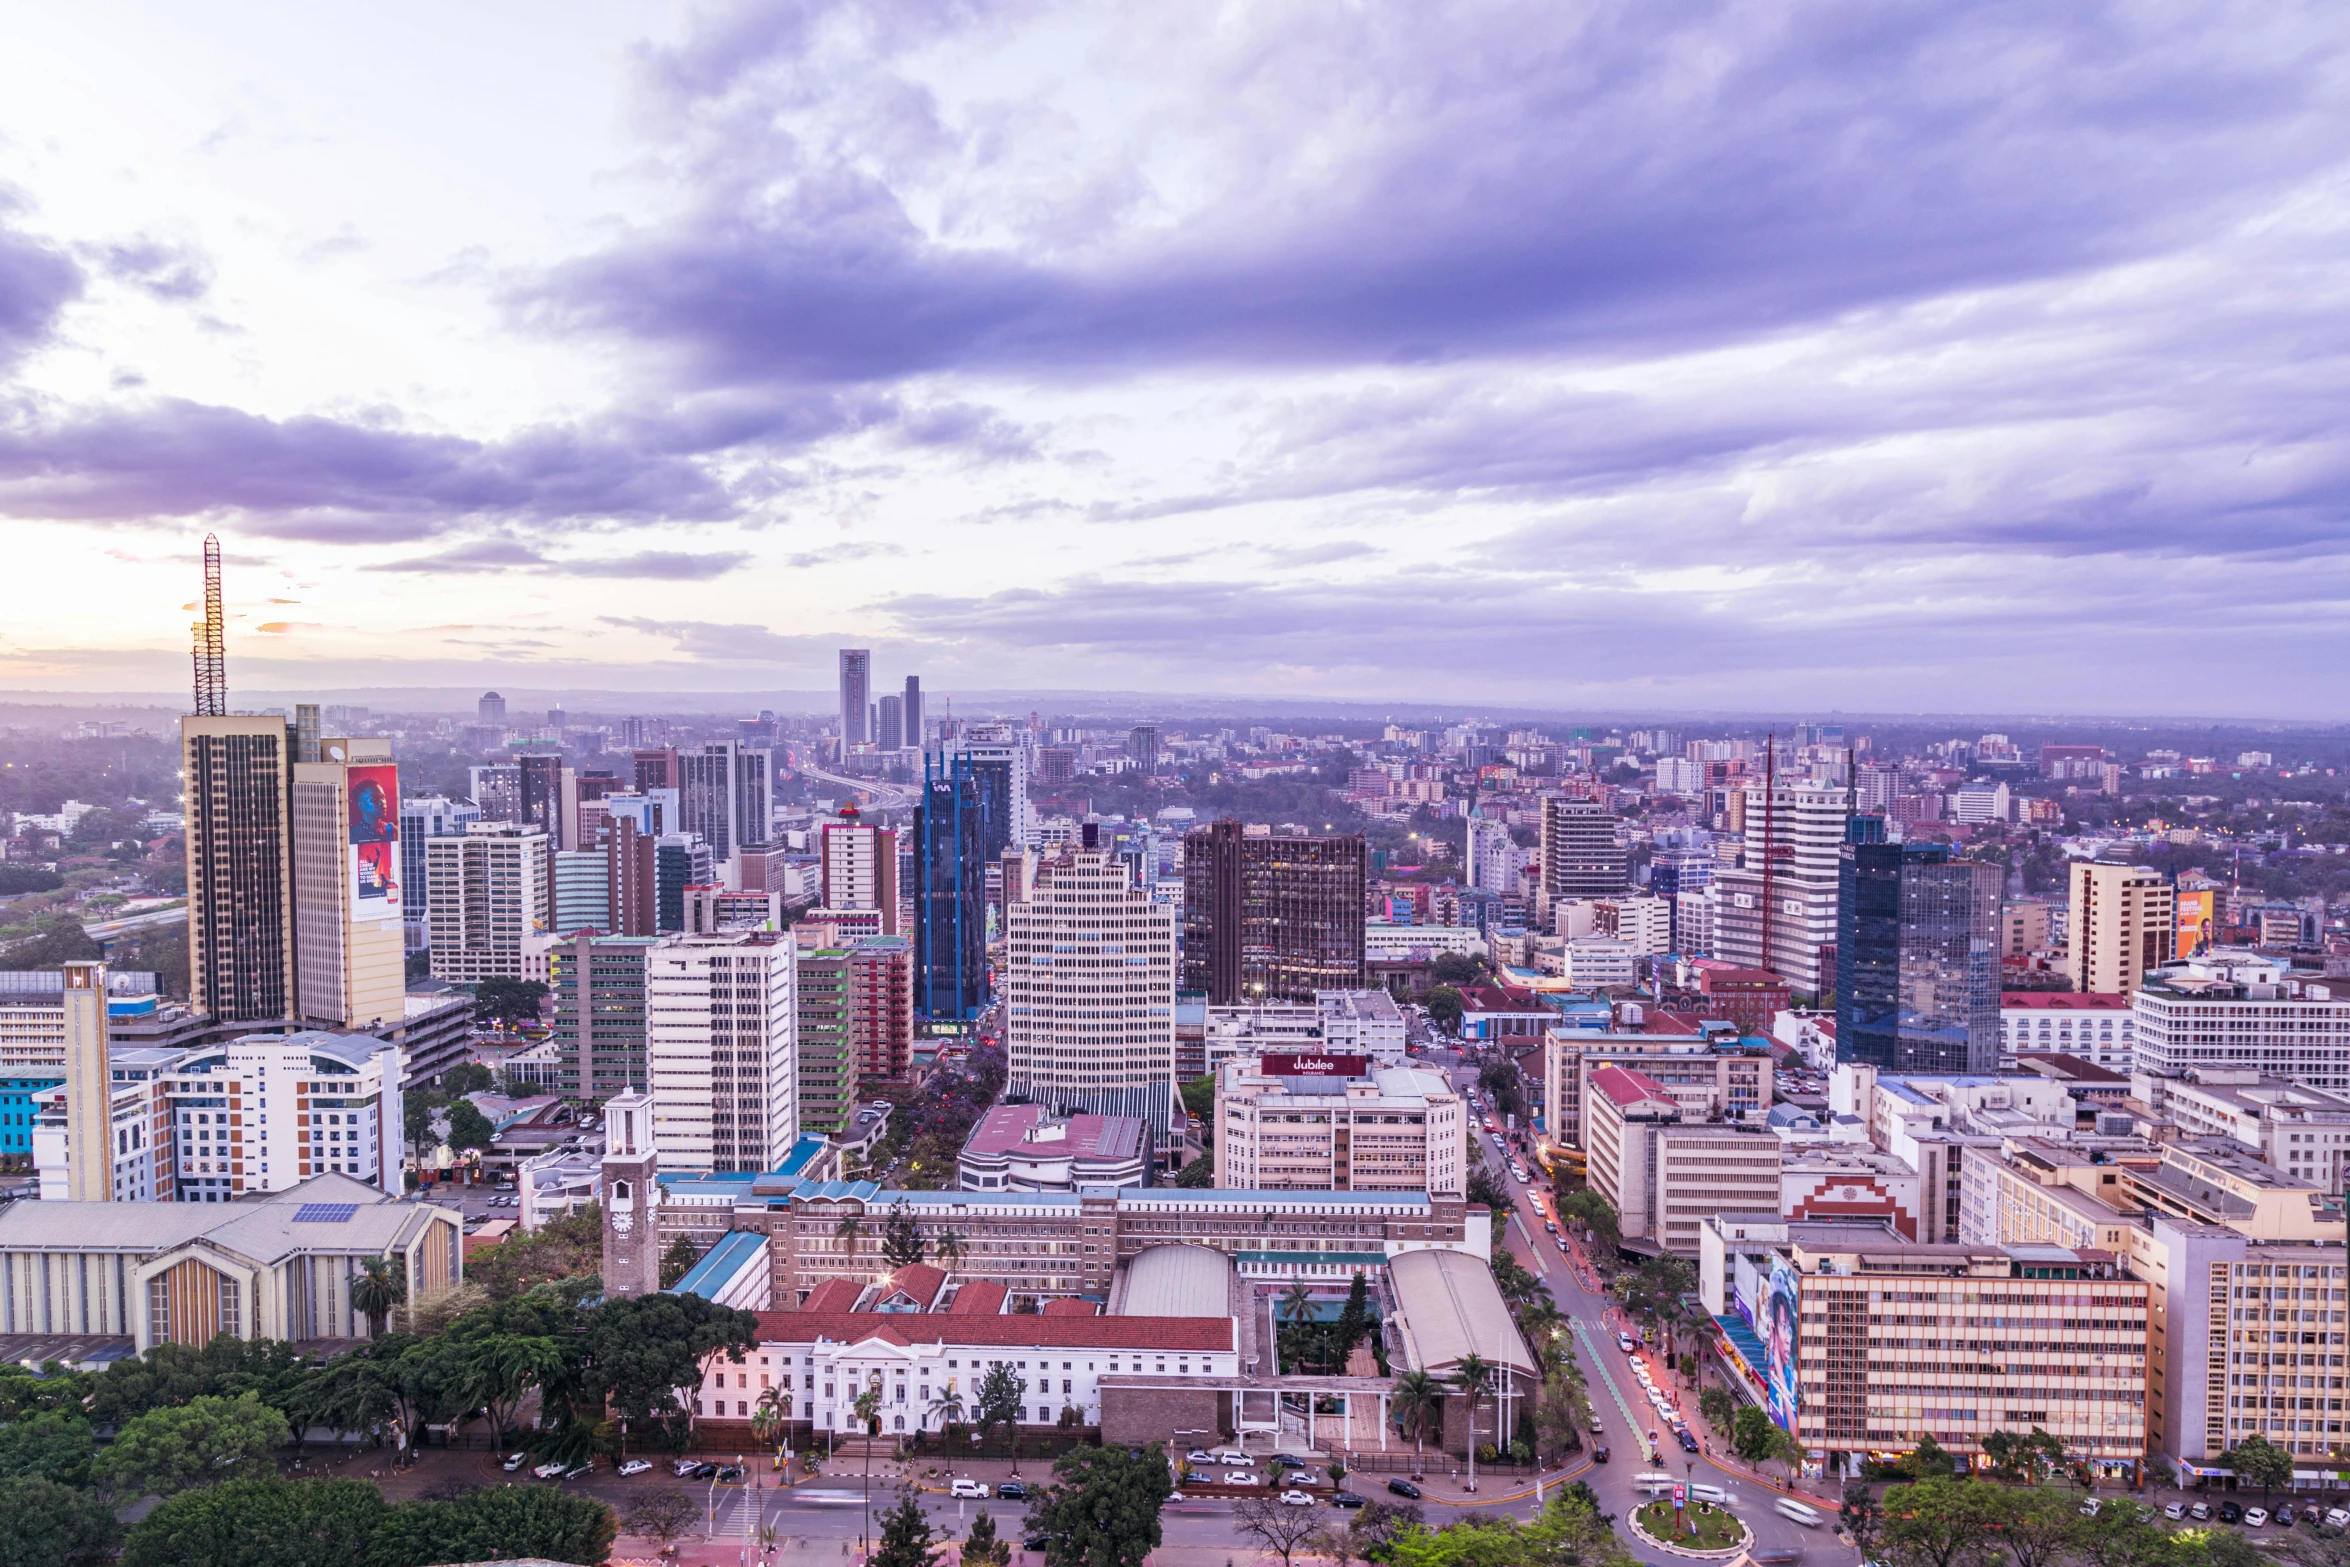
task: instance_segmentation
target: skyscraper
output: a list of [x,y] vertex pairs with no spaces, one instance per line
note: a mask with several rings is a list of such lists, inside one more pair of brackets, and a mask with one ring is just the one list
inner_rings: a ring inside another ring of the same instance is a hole
[[549,909],[550,860],[546,836],[512,825],[483,823],[459,837],[434,839],[427,846],[430,884],[431,973],[453,983],[470,983],[492,977],[523,977],[522,938],[545,933]]
[[841,649],[839,653],[839,703],[843,748],[869,743],[871,737],[868,728],[870,696],[870,649]]
[[796,945],[788,935],[734,931],[664,938],[648,957],[647,1057],[655,1137],[663,1170],[750,1174],[778,1167],[798,1136]]
[[1161,755],[1161,730],[1157,724],[1140,724],[1130,729],[1127,741],[1127,754],[1145,775],[1154,774],[1159,770]]
[[502,727],[507,723],[507,708],[505,700],[499,693],[493,691],[484,694],[479,700],[477,706],[477,719],[483,725]]
[[1211,1006],[1280,1000],[1311,1001],[1316,990],[1364,988],[1365,848],[1362,836],[1319,838],[1275,834],[1228,818],[1186,834],[1184,858],[1183,989],[1205,991]]
[[1629,886],[1628,850],[1617,841],[1618,818],[1595,801],[1546,796],[1543,801],[1540,840],[1543,890],[1550,900],[1606,896],[1625,890]]
[[567,1098],[599,1101],[645,1085],[647,1068],[647,963],[656,939],[650,936],[614,936],[590,932],[576,935],[550,953],[550,976],[554,1007],[552,1038],[560,1057],[557,1090]]
[[1742,863],[1718,870],[1714,955],[1734,964],[1773,970],[1800,994],[1824,998],[1836,982],[1834,971],[1823,968],[1823,955],[1836,944],[1840,849],[1845,837],[1847,794],[1841,789],[1779,783],[1768,789],[1757,779],[1745,792]]
[[187,716],[181,720],[192,1005],[221,1021],[280,1021],[294,1015],[293,869],[290,825],[291,737],[285,720],[274,715]]
[[1157,1102],[1171,1101],[1174,1085],[1175,920],[1173,907],[1133,884],[1123,863],[1090,843],[1042,862],[1025,900],[1011,902],[1006,911],[1005,1033],[1009,1089],[1053,1106],[1145,1091]]
[[905,748],[903,699],[899,695],[891,694],[880,697],[877,705],[878,711],[877,748],[885,752],[894,752]]
[[1836,984],[1837,1060],[1901,1072],[1988,1073],[1998,1070],[2000,1023],[2000,866],[1952,859],[1948,844],[1883,842],[1881,817],[1857,816],[1840,851]]
[[532,753],[518,757],[518,815],[513,818],[529,829],[546,835],[551,851],[575,847],[562,836],[563,767],[560,754]]
[[1519,891],[1519,880],[1527,861],[1527,854],[1518,847],[1506,822],[1479,817],[1467,822],[1467,862],[1468,885],[1474,889],[1506,895]]
[[425,844],[432,837],[460,835],[471,822],[481,819],[479,809],[470,802],[454,801],[437,795],[405,796],[400,801],[400,842],[402,879],[402,915],[406,931],[406,945],[420,950],[429,944],[429,872]]
[[709,845],[714,863],[725,866],[741,848],[766,844],[771,816],[770,751],[740,746],[734,741],[709,742],[678,754],[680,830],[700,836]]
[[914,996],[916,1011],[933,1021],[976,1017],[988,1002],[985,893],[990,837],[1002,841],[1002,796],[991,770],[978,769],[965,756],[927,756],[925,782],[916,813],[916,910]]
[[925,730],[924,697],[918,676],[909,675],[905,680],[903,702],[904,744],[908,749],[921,749],[925,744]]
[[2176,936],[2175,889],[2157,872],[2140,866],[2077,861],[2071,867],[2067,916],[2068,968],[2075,991],[2128,994],[2136,992],[2148,971],[2172,959]]
[[406,890],[403,886],[398,775],[389,740],[378,738],[325,738],[318,741],[319,759],[294,763],[292,793],[297,1015],[304,1021],[330,1028],[398,1029],[404,1026]]
[[821,907],[828,910],[873,910],[881,912],[883,934],[898,934],[899,903],[897,834],[893,830],[864,823],[856,816],[854,806],[844,807],[839,821],[825,825],[820,836]]

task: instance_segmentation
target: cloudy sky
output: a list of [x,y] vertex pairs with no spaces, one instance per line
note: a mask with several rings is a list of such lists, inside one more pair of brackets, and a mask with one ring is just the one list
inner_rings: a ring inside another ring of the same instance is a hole
[[85,0],[0,10],[0,643],[0,685],[22,690],[177,690],[202,533],[228,549],[235,682],[732,690],[825,686],[837,645],[871,645],[880,682],[919,668],[934,686],[1128,689],[1666,708],[1725,706],[2345,715],[2350,277],[2350,17],[2326,4],[1529,4],[614,4],[144,5]]

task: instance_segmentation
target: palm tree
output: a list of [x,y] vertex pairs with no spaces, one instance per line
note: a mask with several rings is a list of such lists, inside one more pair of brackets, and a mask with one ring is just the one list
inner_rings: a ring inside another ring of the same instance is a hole
[[772,1445],[787,1419],[788,1395],[784,1390],[771,1387],[763,1391],[754,1409],[751,1421],[752,1435],[763,1447]]
[[361,1272],[351,1278],[350,1292],[352,1308],[368,1318],[371,1337],[382,1337],[389,1313],[400,1304],[405,1293],[402,1267],[398,1259],[372,1257],[362,1260]]
[[859,1543],[862,1551],[870,1542],[870,1475],[873,1440],[879,1435],[882,1382],[880,1372],[871,1373],[869,1384],[856,1395],[852,1403],[853,1410],[866,1432],[864,1478],[864,1532]]
[[939,1420],[943,1439],[951,1444],[955,1426],[963,1420],[966,1412],[964,1402],[955,1385],[951,1381],[940,1394],[932,1399],[927,1412]]
[[1408,1370],[1396,1378],[1391,1399],[1392,1416],[1399,1428],[1412,1437],[1415,1445],[1413,1478],[1420,1478],[1423,1468],[1422,1444],[1427,1431],[1440,1423],[1445,1395],[1442,1386],[1424,1370]]
[[962,1237],[950,1229],[942,1229],[932,1243],[934,1254],[940,1266],[950,1270],[964,1259],[965,1252]]
[[1288,1322],[1294,1328],[1299,1327],[1307,1321],[1312,1308],[1312,1298],[1303,1280],[1293,1282],[1291,1289],[1281,1298],[1281,1305],[1286,1309]]
[[[1456,1364],[1453,1381],[1460,1389],[1466,1403],[1468,1432],[1469,1470],[1467,1489],[1473,1493],[1476,1488],[1475,1473],[1476,1443],[1475,1414],[1493,1376],[1493,1366],[1472,1352],[1462,1356]],[[1501,1446],[1497,1427],[1497,1450]]]
[[861,1213],[852,1209],[842,1217],[836,1226],[835,1236],[844,1240],[850,1266],[854,1267],[858,1238],[863,1228]]

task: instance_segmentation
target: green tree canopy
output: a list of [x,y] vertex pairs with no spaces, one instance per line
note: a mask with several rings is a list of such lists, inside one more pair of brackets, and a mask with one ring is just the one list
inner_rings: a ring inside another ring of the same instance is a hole
[[1998,1546],[1995,1528],[2005,1513],[2006,1494],[1988,1485],[1943,1476],[1891,1487],[1885,1495],[1878,1535],[1886,1558],[1896,1567],[1971,1567],[1994,1560]]
[[1111,1446],[1078,1448],[1055,1461],[1053,1482],[1031,1503],[1027,1520],[1031,1529],[1047,1536],[1046,1567],[1142,1567],[1145,1558],[1162,1540],[1160,1512],[1173,1487],[1165,1450],[1155,1443],[1139,1451]]
[[1757,1406],[1746,1404],[1738,1408],[1732,1420],[1731,1444],[1736,1455],[1749,1464],[1759,1464],[1771,1456],[1774,1445],[1771,1434],[1778,1429],[1766,1413]]
[[1431,967],[1432,978],[1439,983],[1450,986],[1458,986],[1477,982],[1482,974],[1482,968],[1475,958],[1464,953],[1442,952],[1434,957]]
[[1450,984],[1439,984],[1430,991],[1426,1005],[1431,1022],[1447,1033],[1456,1032],[1465,1011],[1464,999],[1460,991]]
[[870,1567],[930,1567],[933,1532],[927,1516],[910,1486],[901,1492],[898,1504],[884,1514],[878,1544],[870,1559]]
[[285,1416],[250,1392],[233,1399],[200,1396],[183,1405],[150,1410],[124,1425],[96,1464],[98,1482],[126,1500],[149,1494],[166,1496],[264,1467],[271,1449],[287,1440],[290,1433]]
[[38,1474],[77,1488],[88,1484],[96,1446],[89,1420],[76,1412],[50,1409],[20,1417],[0,1426],[0,1478]]
[[429,1567],[437,1563],[527,1557],[586,1564],[604,1561],[617,1529],[611,1508],[582,1494],[541,1487],[480,1488],[456,1499],[389,1505],[375,1485],[355,1480],[286,1480],[271,1474],[233,1481],[167,1499],[135,1527],[124,1545],[123,1567],[357,1567]]
[[1000,1538],[995,1522],[986,1508],[982,1507],[975,1514],[962,1547],[961,1560],[969,1567],[1005,1567],[1009,1560],[1010,1543]]
[[2289,1484],[2293,1476],[2294,1462],[2290,1453],[2259,1434],[2253,1434],[2237,1444],[2227,1455],[2228,1464],[2240,1483],[2261,1486],[2264,1496],[2276,1486]]
[[551,991],[545,983],[498,976],[482,980],[475,986],[475,1015],[478,1022],[514,1029],[536,1025],[540,1021],[541,1007]]
[[102,1499],[41,1474],[16,1474],[0,1481],[0,1567],[91,1567],[107,1559],[122,1533],[112,1510]]
[[588,1393],[608,1400],[613,1411],[627,1421],[691,1420],[689,1391],[700,1384],[708,1357],[722,1353],[737,1363],[757,1345],[756,1315],[723,1307],[700,1296],[659,1294],[607,1300],[587,1316],[584,1385]]
[[441,1074],[438,1085],[443,1094],[456,1097],[491,1089],[495,1080],[489,1068],[477,1063],[465,1062],[450,1067]]
[[883,1259],[894,1270],[921,1262],[925,1253],[925,1243],[917,1223],[902,1197],[890,1207],[884,1219],[881,1246]]
[[1215,1130],[1214,1114],[1215,1077],[1212,1073],[1184,1082],[1179,1089],[1187,1114],[1201,1126],[1203,1147],[1212,1147]]
[[662,1255],[659,1268],[660,1286],[664,1291],[674,1287],[693,1267],[700,1257],[690,1236],[680,1233]]
[[1214,1161],[1212,1153],[1204,1153],[1184,1164],[1175,1177],[1174,1184],[1180,1189],[1209,1189],[1214,1187]]
[[101,960],[105,954],[102,945],[87,934],[79,920],[69,915],[53,915],[33,922],[34,934],[11,945],[0,956],[0,969],[16,971],[60,968],[66,962]]
[[467,1099],[457,1099],[447,1107],[449,1129],[448,1144],[452,1150],[488,1150],[492,1145],[496,1129],[477,1106]]

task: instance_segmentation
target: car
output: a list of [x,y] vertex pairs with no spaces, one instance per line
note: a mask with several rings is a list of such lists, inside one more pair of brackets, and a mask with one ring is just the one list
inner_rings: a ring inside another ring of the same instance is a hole
[[2350,1527],[2350,1509],[2338,1507],[2327,1510],[2324,1520],[2329,1527],[2340,1528]]
[[1797,1547],[1771,1547],[1759,1549],[1750,1549],[1747,1559],[1763,1567],[1791,1567],[1802,1560],[1802,1550]]
[[1205,1450],[1192,1450],[1185,1455],[1185,1461],[1197,1465],[1212,1465],[1217,1461],[1215,1453]]
[[516,1452],[505,1457],[501,1462],[501,1468],[507,1472],[513,1472],[522,1468],[528,1461],[528,1454],[524,1452]]
[[594,1468],[593,1460],[582,1462],[563,1471],[560,1478],[566,1481],[592,1473]]
[[1595,1412],[1589,1419],[1588,1428],[1591,1434],[1596,1435],[1604,1434],[1604,1423]]
[[2290,1527],[2296,1522],[2296,1515],[2291,1505],[2288,1503],[2279,1505],[2271,1515],[2271,1521],[2281,1527]]
[[1409,1499],[1416,1500],[1422,1499],[1423,1493],[1419,1487],[1406,1480],[1400,1479],[1392,1479],[1386,1483],[1390,1493]]
[[1027,1500],[1030,1494],[1028,1489],[1022,1481],[1015,1479],[1009,1479],[996,1484],[995,1493],[998,1498],[1014,1500]]
[[1293,1468],[1313,1468],[1316,1460],[1288,1453],[1275,1453],[1270,1458],[1271,1462]]
[[1700,1452],[1700,1443],[1686,1427],[1676,1430],[1675,1434],[1682,1449],[1687,1453],[1694,1454]]
[[741,1483],[745,1477],[743,1468],[734,1464],[718,1467],[715,1478],[723,1483]]
[[1632,1354],[1636,1348],[1636,1342],[1628,1335],[1618,1333],[1617,1340],[1621,1351],[1626,1354]]
[[689,1459],[680,1459],[673,1462],[672,1471],[674,1476],[680,1478],[692,1478],[700,1466],[699,1461]]
[[1555,1222],[1545,1218],[1544,1222],[1546,1231],[1554,1235],[1557,1233],[1557,1226]]
[[1266,1483],[1252,1471],[1229,1471],[1222,1476],[1221,1483],[1236,1486],[1257,1486]]
[[549,1461],[536,1466],[532,1470],[534,1476],[543,1480],[556,1478],[565,1472],[568,1465],[559,1461]]
[[1278,1499],[1281,1505],[1297,1507],[1312,1507],[1314,1498],[1301,1491],[1292,1489],[1281,1491]]
[[2185,1516],[2186,1504],[2182,1501],[2174,1501],[2163,1508],[2163,1516],[2169,1521],[2179,1521]]
[[2242,1523],[2244,1516],[2244,1510],[2240,1505],[2230,1501],[2223,1501],[2218,1508],[2218,1514],[2221,1522],[2232,1525]]
[[2243,1525],[2248,1528],[2262,1528],[2270,1521],[2270,1516],[2266,1509],[2259,1507],[2254,1507],[2244,1512]]
[[990,1487],[984,1483],[968,1479],[955,1479],[950,1483],[949,1492],[951,1498],[987,1500],[991,1497]]
[[1562,1255],[1571,1255],[1573,1251],[1567,1237],[1560,1236],[1557,1241],[1557,1246]]
[[1358,1509],[1367,1505],[1367,1499],[1356,1493],[1345,1490],[1337,1490],[1328,1501],[1330,1506],[1341,1509]]
[[1596,1446],[1592,1452],[1592,1462],[1600,1464],[1604,1464],[1610,1462],[1610,1450],[1604,1446]]
[[2203,1501],[2197,1501],[2189,1507],[2188,1514],[2191,1519],[2198,1522],[2207,1520],[2211,1517],[2212,1509],[2210,1503]]
[[640,1459],[629,1459],[617,1466],[617,1475],[627,1477],[648,1472],[654,1467],[650,1460]]
[[1218,1449],[1214,1456],[1216,1462],[1229,1466],[1247,1466],[1253,1463],[1253,1459],[1244,1452],[1227,1449]]
[[1049,1535],[1039,1534],[1022,1538],[1022,1549],[1029,1551],[1042,1552],[1048,1549],[1050,1542]]

